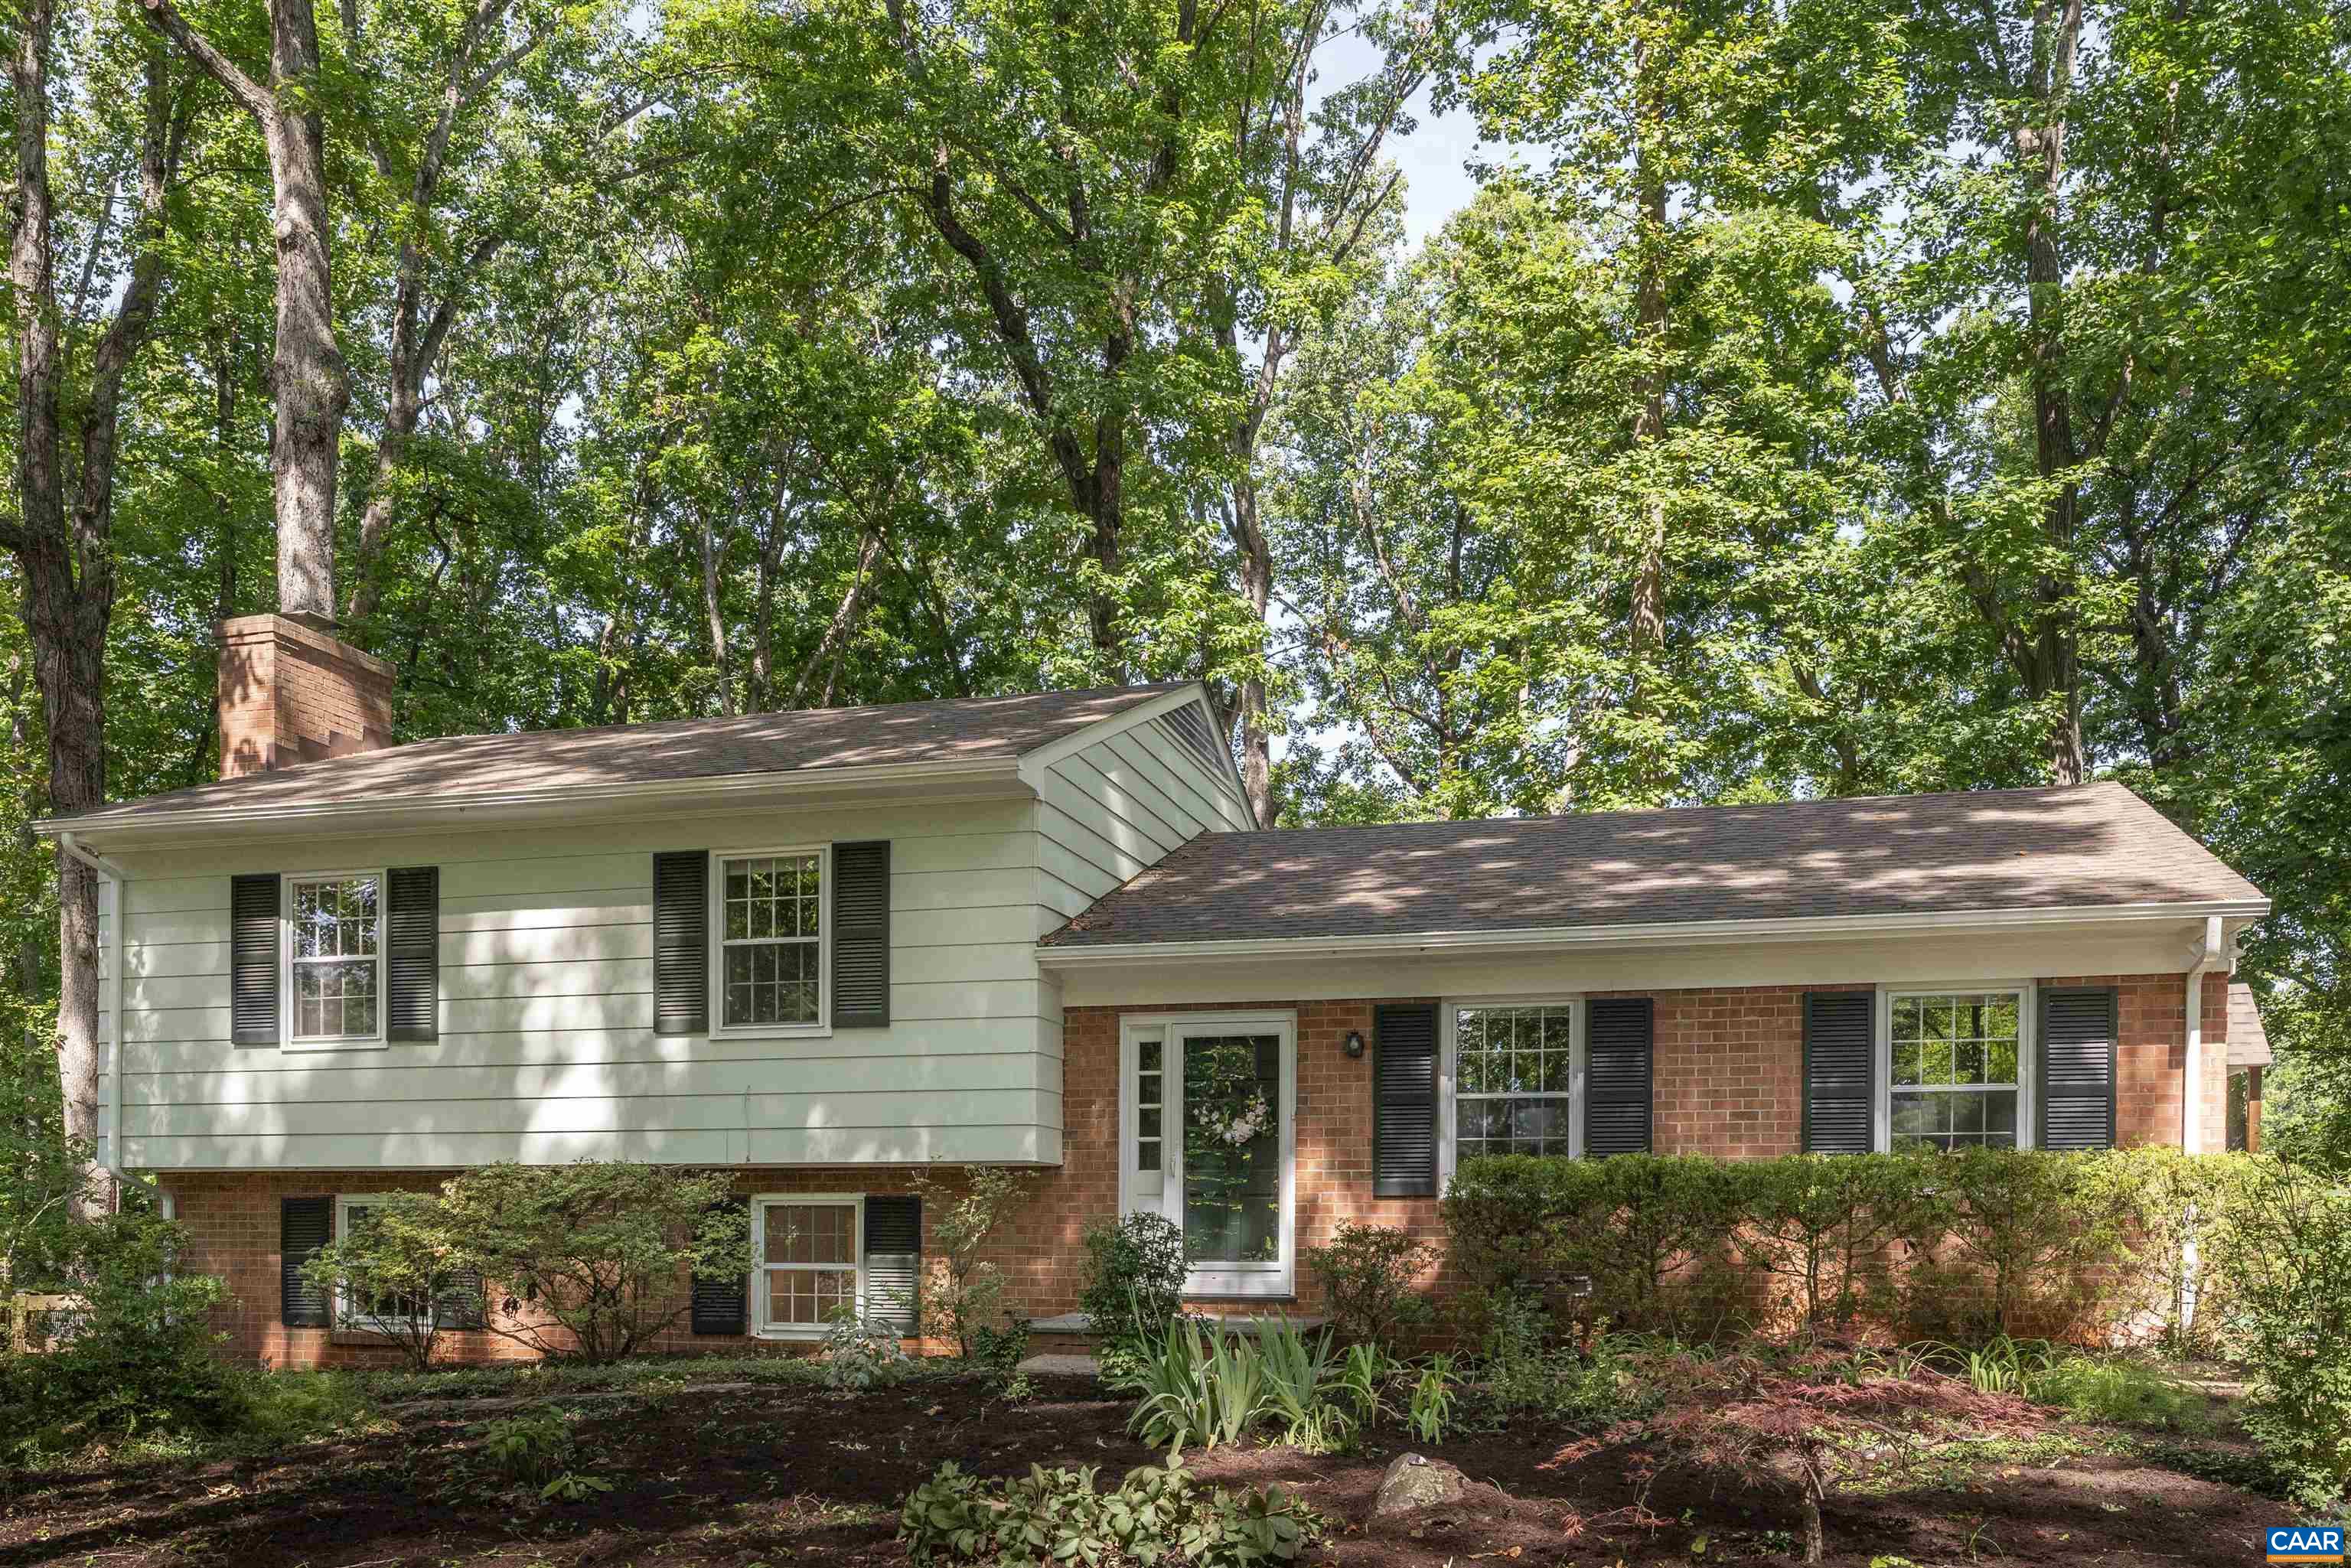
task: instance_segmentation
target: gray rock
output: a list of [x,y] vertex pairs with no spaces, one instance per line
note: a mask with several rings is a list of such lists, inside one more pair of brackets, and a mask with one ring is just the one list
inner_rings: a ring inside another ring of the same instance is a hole
[[1399,1455],[1385,1470],[1371,1510],[1371,1518],[1377,1519],[1424,1507],[1456,1501],[1462,1496],[1464,1484],[1461,1473],[1455,1466],[1410,1452]]

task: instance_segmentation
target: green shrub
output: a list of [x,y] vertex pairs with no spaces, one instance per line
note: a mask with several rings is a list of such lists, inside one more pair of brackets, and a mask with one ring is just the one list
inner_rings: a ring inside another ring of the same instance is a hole
[[208,1314],[228,1298],[219,1280],[182,1271],[183,1233],[175,1224],[144,1212],[126,1212],[68,1227],[58,1238],[51,1279],[88,1304],[63,1325],[55,1346],[44,1354],[0,1354],[0,1406],[9,1416],[0,1427],[0,1457],[16,1459],[37,1451],[75,1451],[102,1440],[219,1434],[233,1430],[246,1419],[249,1408],[246,1380],[219,1360]]
[[1181,1229],[1162,1216],[1132,1212],[1114,1222],[1098,1222],[1084,1232],[1089,1270],[1078,1301],[1100,1341],[1102,1373],[1113,1385],[1149,1355],[1180,1312],[1186,1269]]
[[1934,1155],[1899,1154],[1886,1156],[1802,1155],[1751,1163],[1736,1172],[1742,1223],[1732,1238],[1740,1260],[1761,1274],[1792,1284],[1808,1333],[1848,1330],[1866,1305],[1887,1297],[1886,1251],[1896,1239],[1917,1234],[1927,1218],[1921,1196],[1928,1186]]
[[1172,1457],[1165,1467],[1138,1467],[1110,1493],[1096,1490],[1097,1468],[1031,1468],[1027,1477],[991,1482],[964,1472],[951,1461],[911,1493],[902,1507],[899,1534],[916,1563],[990,1562],[1003,1568],[1035,1568],[1048,1563],[1154,1562],[1176,1556],[1196,1568],[1242,1568],[1295,1561],[1323,1531],[1312,1512],[1278,1490],[1205,1489]]
[[247,1371],[242,1375],[246,1406],[239,1433],[257,1446],[285,1445],[330,1435],[359,1433],[379,1422],[367,1375],[342,1371]]
[[2058,1356],[2028,1382],[2026,1396],[2084,1420],[2184,1433],[2208,1431],[2212,1423],[2205,1396],[2164,1367],[2144,1358],[2126,1355],[2070,1354]]
[[726,1174],[636,1162],[585,1160],[561,1166],[528,1166],[502,1163],[469,1170],[444,1184],[438,1202],[458,1250],[452,1262],[474,1268],[505,1292],[488,1321],[491,1330],[544,1354],[608,1363],[648,1346],[684,1317],[690,1304],[685,1275],[747,1275],[750,1265],[747,1219],[739,1207],[726,1203],[733,1179]]
[[1570,1272],[1577,1251],[1576,1232],[1603,1225],[1607,1212],[1595,1172],[1602,1162],[1512,1155],[1464,1160],[1446,1191],[1439,1208],[1448,1234],[1452,1263],[1470,1290],[1484,1296],[1541,1287],[1557,1276]]
[[[2116,1278],[2126,1259],[2121,1205],[2105,1170],[2110,1155],[1969,1148],[1938,1155],[1932,1167],[1935,1204],[1922,1211],[1921,1242],[1948,1239],[1955,1260],[1982,1271],[1988,1291],[1978,1320],[1984,1332],[2014,1334],[2034,1321],[2072,1323],[2101,1301],[2111,1311]],[[2093,1277],[2093,1270],[2109,1270],[2104,1282]]]
[[402,1193],[370,1202],[364,1218],[319,1250],[301,1270],[306,1280],[337,1303],[340,1326],[369,1332],[398,1348],[416,1370],[430,1367],[439,1335],[451,1322],[478,1316],[482,1307],[478,1279],[465,1286],[453,1282],[451,1270],[465,1249],[441,1198],[434,1194]]
[[2187,1155],[2174,1147],[2148,1146],[2112,1152],[2098,1160],[2095,1175],[2103,1188],[2098,1202],[2117,1213],[2129,1258],[2109,1283],[2116,1312],[2159,1321],[2166,1346],[2177,1356],[2225,1352],[2228,1327],[2236,1315],[2232,1275],[2210,1262],[2228,1252],[2227,1231],[2236,1222],[2261,1165],[2238,1154]]
[[977,1334],[1008,1313],[1001,1271],[980,1255],[1001,1227],[1032,1195],[1035,1174],[1002,1166],[962,1167],[962,1180],[952,1186],[926,1171],[917,1175],[912,1185],[929,1218],[928,1247],[943,1267],[925,1281],[921,1299],[925,1333],[956,1341],[958,1356],[970,1361],[977,1354]]
[[876,1320],[860,1319],[851,1307],[837,1308],[831,1319],[819,1354],[824,1385],[838,1390],[863,1390],[893,1385],[906,1376],[913,1367],[897,1330]]
[[1306,1265],[1321,1282],[1333,1323],[1342,1338],[1394,1351],[1405,1338],[1423,1329],[1434,1316],[1429,1301],[1414,1289],[1415,1281],[1437,1261],[1437,1250],[1398,1228],[1347,1221],[1339,1225],[1329,1244],[1305,1249]]
[[1019,1369],[1029,1354],[1031,1334],[1028,1320],[1007,1314],[1001,1327],[976,1322],[971,1329],[970,1361],[979,1368],[992,1387],[1000,1393],[1011,1391],[1017,1384],[1025,1388],[1027,1381]]
[[1752,1166],[1697,1155],[1629,1155],[1585,1160],[1518,1155],[1465,1161],[1441,1206],[1458,1265],[1474,1286],[1551,1290],[1570,1280],[1589,1280],[1588,1311],[1630,1328],[1686,1332],[1704,1299],[1687,1288],[1697,1266],[1723,1257],[1740,1220]]
[[2214,1260],[2236,1296],[2236,1328],[2251,1379],[2242,1424],[2302,1504],[2315,1509],[2331,1508],[2351,1492],[2351,1193],[2326,1177],[2263,1157],[2253,1160],[2234,1219],[2220,1239]]
[[1553,1343],[1548,1316],[1540,1304],[1525,1294],[1505,1291],[1493,1297],[1479,1350],[1479,1399],[1497,1416],[1530,1411],[1585,1427],[1604,1424],[1641,1408],[1650,1396],[1626,1346],[1637,1342],[1626,1336],[1594,1334],[1586,1347]]
[[573,1436],[564,1413],[552,1409],[536,1409],[496,1418],[476,1428],[482,1459],[488,1469],[502,1478],[536,1486],[543,1485],[568,1469],[574,1453]]

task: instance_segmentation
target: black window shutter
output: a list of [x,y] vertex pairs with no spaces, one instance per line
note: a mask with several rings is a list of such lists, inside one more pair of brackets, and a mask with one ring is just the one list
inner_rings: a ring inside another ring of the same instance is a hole
[[1437,1188],[1437,1010],[1432,1003],[1382,1005],[1374,1010],[1374,1197],[1382,1197],[1436,1196]]
[[834,1028],[882,1027],[889,1023],[891,878],[890,844],[886,840],[833,845],[831,1012]]
[[1591,1157],[1651,1150],[1654,998],[1644,997],[1600,998],[1588,1002],[1583,1154]]
[[1802,1148],[1806,1153],[1870,1153],[1875,1142],[1875,993],[1865,991],[1806,993],[1803,998],[1803,1058]]
[[653,860],[653,953],[656,1035],[705,1034],[709,1030],[708,894],[709,854],[705,850],[655,853]]
[[911,1337],[919,1332],[919,1294],[921,1283],[921,1198],[914,1196],[873,1196],[864,1199],[863,1259],[865,1280],[865,1317],[894,1329],[903,1336]]
[[240,1045],[279,1045],[280,915],[281,905],[280,878],[277,873],[235,876],[231,890],[232,1042]]
[[[690,1329],[696,1335],[742,1335],[747,1332],[747,1280],[744,1274],[724,1277],[694,1276],[691,1284]],[[717,1207],[738,1210],[747,1207],[747,1199],[729,1199]]]
[[2105,1149],[2114,1145],[2118,996],[2115,988],[2048,988],[2040,992],[2038,1146],[2061,1150]]
[[333,1239],[334,1201],[330,1196],[281,1198],[281,1322],[287,1326],[321,1328],[330,1327],[329,1291],[303,1278],[301,1268]]
[[430,1041],[437,1039],[439,893],[438,866],[392,868],[387,874],[388,1039],[394,1041]]

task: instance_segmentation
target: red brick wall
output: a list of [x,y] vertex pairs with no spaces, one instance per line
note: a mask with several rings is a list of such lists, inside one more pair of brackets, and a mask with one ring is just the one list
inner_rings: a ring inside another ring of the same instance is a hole
[[[1776,987],[1656,991],[1655,1145],[1659,1151],[1747,1158],[1795,1153],[1801,1137],[1801,990]],[[1031,1316],[1071,1312],[1084,1279],[1083,1230],[1117,1210],[1119,1009],[1070,1009],[1064,1030],[1064,1165],[1037,1174],[1035,1193],[1000,1231],[990,1256],[1006,1275],[1008,1299]],[[384,1363],[395,1354],[383,1347],[332,1343],[327,1330],[288,1330],[278,1323],[278,1200],[281,1197],[431,1187],[436,1173],[176,1174],[162,1178],[195,1242],[194,1268],[225,1275],[238,1301],[222,1318],[234,1354],[287,1364]],[[1372,1032],[1371,1000],[1246,1004],[1246,1009],[1297,1012],[1296,1239],[1301,1257],[1348,1219],[1399,1227],[1441,1247],[1444,1238],[1435,1198],[1376,1199],[1371,1190],[1372,1061],[1343,1051],[1348,1031]],[[2065,977],[2052,984],[2116,984],[2120,999],[2118,1134],[2123,1144],[2177,1142],[2184,1052],[2185,980],[2182,975]],[[739,1192],[907,1192],[911,1173],[895,1167],[739,1171]],[[2207,1147],[2217,1147],[2225,1088],[2225,977],[2205,979]],[[519,1354],[494,1334],[452,1335],[453,1360]],[[742,1350],[748,1343],[679,1332],[662,1349]],[[1301,1262],[1294,1312],[1314,1313],[1322,1305],[1312,1275]],[[1233,1011],[1240,1003],[1134,1011]],[[1248,1311],[1248,1303],[1206,1301],[1202,1311]],[[935,1204],[925,1207],[926,1251],[937,1262],[927,1234],[937,1219]]]
[[1734,1158],[1768,1157],[1799,1152],[1802,1134],[1802,988],[1736,988],[1656,992],[1652,1145],[1658,1153],[1702,1153]]
[[390,745],[394,667],[324,632],[272,613],[235,619],[223,623],[217,702],[223,779]]

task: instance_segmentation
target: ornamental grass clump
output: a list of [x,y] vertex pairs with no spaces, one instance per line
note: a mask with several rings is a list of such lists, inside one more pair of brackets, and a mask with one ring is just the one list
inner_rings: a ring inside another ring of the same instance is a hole
[[1268,1396],[1264,1360],[1259,1345],[1245,1336],[1224,1333],[1186,1319],[1170,1329],[1123,1383],[1123,1390],[1140,1396],[1128,1426],[1154,1447],[1166,1446],[1172,1457],[1186,1447],[1209,1448],[1238,1444],[1266,1411]]

